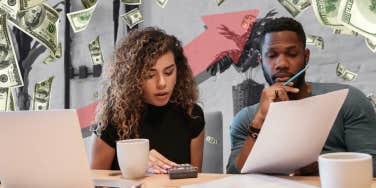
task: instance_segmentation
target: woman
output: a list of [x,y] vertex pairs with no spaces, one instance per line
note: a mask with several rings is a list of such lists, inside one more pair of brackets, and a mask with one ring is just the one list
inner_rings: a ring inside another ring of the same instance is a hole
[[109,64],[104,89],[97,115],[98,128],[92,140],[92,147],[90,163],[92,169],[119,169],[116,154],[116,140],[139,138],[146,138],[150,140],[149,164],[149,171],[156,173],[167,173],[167,169],[179,163],[189,163],[196,167],[200,170],[202,165],[204,134],[204,118],[202,110],[196,103],[198,96],[197,87],[193,79],[192,72],[183,53],[183,49],[179,40],[159,29],[151,27],[131,32],[116,51],[114,63]]

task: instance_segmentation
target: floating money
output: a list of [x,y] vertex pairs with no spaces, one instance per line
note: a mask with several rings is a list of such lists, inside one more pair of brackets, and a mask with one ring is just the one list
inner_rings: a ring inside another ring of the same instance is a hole
[[[82,31],[86,29],[92,17],[97,4],[92,5],[94,6],[89,7],[89,8],[74,12],[68,13],[67,16],[70,24],[72,28],[75,33]],[[87,4],[86,6],[88,6]]]
[[365,38],[365,41],[368,48],[374,53],[376,52],[376,42],[371,40],[367,38]]
[[8,100],[9,102],[7,104],[7,111],[15,111],[15,105],[14,98],[12,93],[12,89],[10,88],[9,88],[9,100]]
[[311,35],[307,35],[306,42],[307,45],[313,45],[317,47],[317,48],[324,49],[324,41],[322,37],[320,36]]
[[10,102],[8,102],[9,100],[10,88],[0,88],[0,111],[3,112],[7,111],[8,103]]
[[62,53],[62,46],[61,42],[59,42],[57,51],[56,53],[50,52],[49,51],[49,55],[42,61],[44,64],[49,64],[53,62],[54,61],[55,61],[61,57]]
[[57,36],[58,28],[57,24],[58,22],[59,16],[57,12],[47,4],[43,3],[27,10],[23,11],[17,13],[17,17],[18,18],[14,19],[10,17],[8,20],[22,31],[38,41],[45,46],[51,51],[55,54],[57,52],[58,40],[58,34]]
[[319,22],[324,26],[325,26],[336,29],[344,30],[348,30],[346,27],[337,20],[337,16],[339,12],[339,6],[340,0],[313,0],[312,2],[312,6],[316,17]]
[[336,72],[337,76],[341,78],[346,81],[351,81],[357,78],[357,74],[353,72],[352,72],[345,67],[339,63],[337,65]]
[[358,36],[358,33],[349,29],[345,28],[347,29],[334,29],[333,32],[335,34],[340,35],[338,34],[345,35],[351,35]]
[[158,6],[161,6],[159,7],[164,8],[166,5],[168,1],[169,0],[155,0]]
[[368,94],[367,97],[371,103],[376,113],[376,96],[372,93],[370,94]]
[[128,5],[141,5],[142,4],[141,0],[121,0],[122,3]]
[[33,110],[37,111],[44,110],[48,110],[49,108],[50,101],[51,91],[52,82],[54,77],[52,76],[47,80],[40,82],[39,82],[35,84],[33,100]]
[[144,21],[144,20],[140,11],[138,8],[136,8],[132,10],[131,11],[126,13],[126,14],[121,15],[121,18],[125,21],[129,28],[132,28],[136,25]]
[[104,62],[102,53],[100,43],[99,36],[97,36],[89,45],[89,49],[91,57],[92,62],[94,65],[103,64]]
[[8,30],[7,19],[7,15],[5,14],[0,13],[0,87],[3,88],[14,87],[18,87],[23,86],[23,82],[16,57],[12,42],[11,37]]
[[19,11],[20,7],[20,3],[19,0],[0,0],[0,9],[7,13],[9,16],[15,19],[18,11]]
[[339,13],[337,19],[340,23],[352,30],[360,34],[373,41],[376,41],[376,2],[373,0],[372,5],[370,5],[370,0],[355,1],[353,0],[342,0],[339,7]]
[[98,0],[81,0],[82,5],[86,8],[86,9],[91,7],[95,5],[97,1]]
[[215,0],[217,1],[217,5],[219,6],[225,1],[223,0]]
[[207,136],[206,139],[207,142],[211,144],[218,144],[218,140],[216,138],[209,136]]
[[297,16],[300,12],[304,11],[307,7],[311,5],[311,4],[309,0],[278,0],[278,1],[293,17]]

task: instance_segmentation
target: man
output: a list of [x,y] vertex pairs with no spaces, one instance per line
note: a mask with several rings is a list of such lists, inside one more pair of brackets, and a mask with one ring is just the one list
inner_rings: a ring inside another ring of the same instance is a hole
[[318,95],[337,90],[348,88],[349,92],[323,148],[322,153],[335,152],[359,152],[368,153],[373,156],[374,176],[376,175],[376,116],[371,104],[363,93],[354,87],[338,84],[311,83],[305,81],[304,74],[300,76],[294,81],[286,86],[281,85],[299,71],[305,67],[309,61],[310,51],[305,46],[306,37],[301,24],[293,19],[282,17],[268,20],[264,27],[264,31],[260,39],[261,59],[264,76],[270,87],[263,89],[259,104],[247,107],[238,112],[232,123],[231,130],[231,152],[227,167],[227,173],[239,173],[245,162],[257,138],[258,133],[262,127],[265,118],[267,114],[270,103],[274,102],[292,100],[297,100],[312,96]]

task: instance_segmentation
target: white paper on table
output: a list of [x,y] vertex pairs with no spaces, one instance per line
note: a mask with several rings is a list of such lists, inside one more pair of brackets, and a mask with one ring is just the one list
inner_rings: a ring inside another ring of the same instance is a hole
[[299,168],[303,167],[317,161],[318,158],[336,118],[339,111],[348,93],[348,89],[344,89],[324,94],[306,98],[301,100],[288,101],[271,103],[262,128],[254,145],[240,173],[277,173],[288,174]]
[[203,183],[189,185],[187,186],[182,186],[182,188],[213,188],[211,187],[220,188],[318,188],[318,187],[301,183],[299,182],[271,176],[255,174],[250,174],[246,175],[236,175],[217,180],[215,180]]

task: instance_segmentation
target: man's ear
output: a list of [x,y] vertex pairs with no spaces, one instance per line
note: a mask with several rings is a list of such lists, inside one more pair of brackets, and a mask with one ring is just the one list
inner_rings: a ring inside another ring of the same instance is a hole
[[258,64],[262,64],[262,60],[261,53],[260,51],[257,55],[257,62]]
[[305,65],[306,67],[309,61],[310,55],[310,50],[307,48],[306,48],[304,53],[305,61]]

